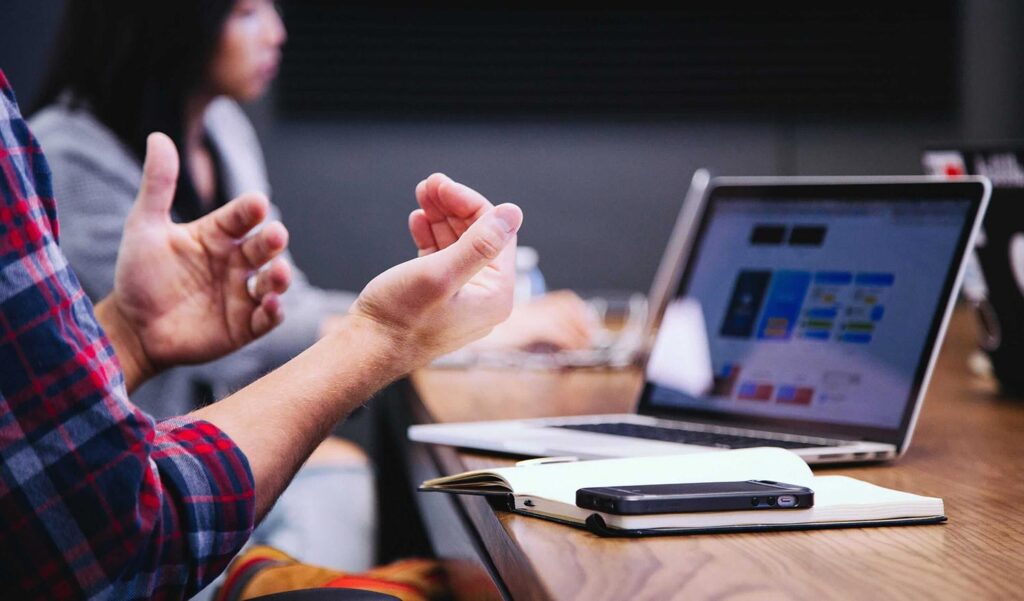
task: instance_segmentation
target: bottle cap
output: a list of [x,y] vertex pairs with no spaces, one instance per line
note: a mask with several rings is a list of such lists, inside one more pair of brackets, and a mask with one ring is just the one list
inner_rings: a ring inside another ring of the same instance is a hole
[[535,248],[523,246],[517,247],[516,260],[516,269],[521,272],[528,271],[536,268],[539,262],[539,255]]

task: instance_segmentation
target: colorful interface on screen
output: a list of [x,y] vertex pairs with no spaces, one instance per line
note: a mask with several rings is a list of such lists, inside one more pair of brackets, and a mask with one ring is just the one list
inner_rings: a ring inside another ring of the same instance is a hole
[[[944,287],[971,204],[967,201],[878,202],[821,201],[758,202],[722,199],[713,205],[685,294],[668,306],[648,367],[648,380],[654,385],[649,401],[657,407],[682,407],[772,417],[895,428],[899,426],[934,317],[944,302]],[[707,347],[707,361],[678,361],[680,345]],[[710,366],[695,375],[694,364]]]

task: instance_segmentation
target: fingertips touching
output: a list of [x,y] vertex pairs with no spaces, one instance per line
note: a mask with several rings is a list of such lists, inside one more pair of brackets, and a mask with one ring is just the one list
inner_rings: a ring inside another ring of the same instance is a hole
[[426,215],[422,209],[418,209],[411,212],[409,216],[409,230],[420,256],[436,251],[438,247],[437,243],[433,235],[430,223]]
[[269,270],[271,282],[271,289],[278,294],[283,294],[290,286],[292,282],[292,269],[290,263],[282,259],[277,259],[272,264]]
[[424,180],[417,187],[417,201],[424,210],[431,222],[441,221],[447,218],[439,204],[438,193],[438,189],[441,184],[448,179],[444,174],[438,173],[434,173]]
[[265,296],[269,294],[283,294],[288,288],[291,282],[291,268],[288,262],[281,259],[277,259],[266,268],[257,273],[255,287],[253,294],[254,298],[261,300]]
[[269,200],[263,193],[248,193],[238,197],[242,204],[242,212],[240,210],[241,226],[245,227],[247,231],[260,224],[267,216],[269,212]]
[[438,221],[429,220],[429,225],[433,239],[435,240],[436,247],[440,249],[446,248],[458,240],[460,236],[446,219],[442,219]]
[[422,182],[417,188],[417,200],[423,212],[430,230],[431,237],[434,241],[433,246],[440,249],[450,246],[459,236],[452,227],[447,216],[444,211],[438,204],[436,191],[439,183],[447,179],[444,175],[435,173]]
[[472,188],[446,177],[438,186],[437,193],[437,200],[438,206],[449,218],[453,217],[464,220],[474,220],[494,206],[487,198]]
[[446,182],[451,181],[451,179],[445,174],[441,172],[436,172],[428,176],[425,181],[427,190],[431,195],[432,197],[436,198],[440,187]]
[[242,238],[265,219],[269,211],[269,202],[264,195],[257,193],[251,193],[237,197],[201,220],[212,219],[220,233],[230,238]]
[[262,298],[260,303],[253,312],[250,326],[253,337],[258,337],[264,335],[282,322],[284,318],[284,310],[279,296],[275,294],[267,294]]
[[272,321],[276,324],[283,320],[284,312],[283,304],[279,294],[272,293],[265,295],[261,302],[261,306],[271,318]]
[[287,247],[289,241],[290,235],[287,229],[281,221],[274,221],[269,223],[260,231],[260,235],[265,238],[267,251],[276,254],[284,251]]
[[253,269],[258,269],[285,250],[288,240],[288,232],[281,222],[272,222],[262,229],[255,235],[244,240],[240,247],[242,253],[249,267]]

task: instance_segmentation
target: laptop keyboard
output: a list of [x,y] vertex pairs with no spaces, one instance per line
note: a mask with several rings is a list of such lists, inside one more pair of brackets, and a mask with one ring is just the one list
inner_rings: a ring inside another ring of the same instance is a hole
[[792,449],[834,446],[840,442],[823,440],[819,443],[803,441],[736,435],[715,432],[697,431],[620,422],[611,423],[575,424],[552,426],[566,429],[686,444],[735,449],[768,446]]

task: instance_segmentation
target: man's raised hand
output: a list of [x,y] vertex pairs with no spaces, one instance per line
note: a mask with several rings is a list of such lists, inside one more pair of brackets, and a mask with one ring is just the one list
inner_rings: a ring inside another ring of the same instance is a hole
[[392,341],[400,371],[412,369],[485,335],[497,324],[505,320],[511,311],[515,276],[516,235],[522,223],[522,213],[518,206],[506,204],[495,207],[477,192],[442,175],[435,174],[417,186],[417,199],[421,208],[411,214],[409,226],[421,256],[384,272],[368,284],[350,311],[350,315],[372,324]]
[[102,323],[109,332],[128,375],[130,389],[135,375],[143,378],[158,370],[176,364],[202,362],[223,356],[273,329],[284,318],[279,295],[287,289],[291,278],[289,264],[276,258],[287,246],[288,232],[280,222],[270,222],[251,234],[266,218],[270,205],[265,197],[258,194],[245,194],[190,224],[176,224],[170,218],[179,167],[178,155],[171,140],[163,134],[153,134],[148,138],[142,183],[137,199],[126,221],[116,266],[114,291],[96,307]]

